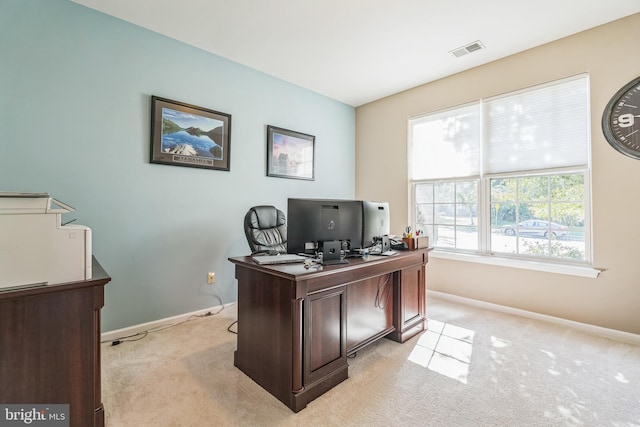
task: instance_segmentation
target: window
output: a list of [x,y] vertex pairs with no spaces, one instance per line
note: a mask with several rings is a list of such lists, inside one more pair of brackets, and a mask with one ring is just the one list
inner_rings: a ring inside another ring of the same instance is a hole
[[430,237],[430,244],[440,250],[493,256],[587,264],[591,261],[590,244],[589,96],[587,75],[581,75],[409,119],[409,179],[412,198],[412,221],[414,229],[421,230]]

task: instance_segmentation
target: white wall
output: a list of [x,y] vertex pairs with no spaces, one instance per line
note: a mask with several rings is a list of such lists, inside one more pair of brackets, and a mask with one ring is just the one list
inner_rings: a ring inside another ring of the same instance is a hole
[[640,264],[637,247],[640,240],[640,221],[635,220],[640,208],[637,185],[640,180],[640,163],[613,150],[604,139],[600,123],[605,104],[617,90],[640,74],[637,46],[640,35],[640,13],[626,18],[389,97],[357,108],[356,113],[356,197],[387,200],[391,203],[392,231],[399,234],[408,221],[407,142],[407,117],[440,109],[585,72],[590,74],[591,90],[592,186],[594,266],[604,270],[598,279],[594,279],[433,258],[429,262],[427,276],[429,289],[627,332],[640,333]]

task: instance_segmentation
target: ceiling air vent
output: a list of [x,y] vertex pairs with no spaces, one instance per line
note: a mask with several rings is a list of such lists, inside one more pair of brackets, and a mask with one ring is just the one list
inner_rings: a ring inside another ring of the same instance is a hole
[[485,48],[485,47],[479,40],[474,42],[473,42],[464,46],[453,50],[448,53],[450,53],[457,57],[460,57],[478,50]]

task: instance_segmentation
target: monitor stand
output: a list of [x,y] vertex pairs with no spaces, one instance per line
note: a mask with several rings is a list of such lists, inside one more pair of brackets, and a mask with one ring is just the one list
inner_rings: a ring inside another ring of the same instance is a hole
[[386,235],[385,235],[381,237],[381,253],[384,253],[391,250],[391,246],[389,237]]
[[341,258],[341,249],[342,245],[340,241],[336,240],[332,241],[327,241],[323,242],[323,252],[322,263],[323,265],[344,264],[349,262]]

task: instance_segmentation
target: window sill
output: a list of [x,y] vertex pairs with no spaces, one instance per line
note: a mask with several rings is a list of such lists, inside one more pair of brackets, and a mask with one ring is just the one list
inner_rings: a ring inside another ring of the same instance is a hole
[[525,260],[502,258],[494,256],[486,256],[470,254],[465,254],[434,250],[429,253],[430,258],[446,259],[458,261],[470,262],[515,268],[539,271],[591,278],[597,278],[602,271],[589,266],[549,263]]

